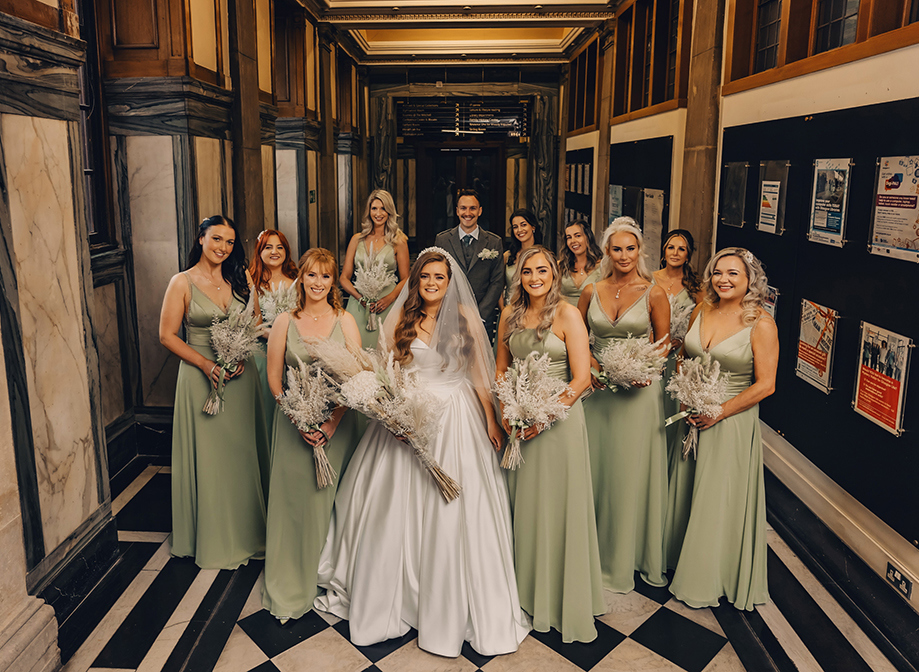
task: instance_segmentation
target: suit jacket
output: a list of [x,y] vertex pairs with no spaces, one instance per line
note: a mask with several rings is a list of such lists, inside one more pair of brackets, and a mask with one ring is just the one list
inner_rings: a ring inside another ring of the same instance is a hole
[[[503,252],[503,243],[500,237],[480,227],[478,239],[472,242],[473,252],[469,266],[467,268],[457,226],[437,234],[435,244],[451,254],[463,270],[475,295],[481,317],[489,334],[493,332],[498,301],[503,291],[505,282]],[[484,259],[479,256],[485,249],[497,251],[497,256],[491,259]]]

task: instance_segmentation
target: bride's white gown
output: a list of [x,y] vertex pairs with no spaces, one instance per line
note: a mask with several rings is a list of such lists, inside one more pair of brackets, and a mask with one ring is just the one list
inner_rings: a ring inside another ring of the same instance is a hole
[[319,585],[328,591],[315,599],[315,608],[349,620],[353,644],[367,645],[403,635],[412,627],[417,627],[419,648],[443,656],[458,657],[464,640],[483,656],[514,652],[530,630],[530,620],[520,608],[514,570],[512,526],[506,482],[486,432],[481,405],[464,372],[442,371],[441,355],[417,338],[412,345],[413,365],[443,411],[443,429],[429,449],[442,468],[464,488],[458,499],[448,504],[409,447],[396,440],[380,423],[371,422],[341,481],[326,542],[319,565]]

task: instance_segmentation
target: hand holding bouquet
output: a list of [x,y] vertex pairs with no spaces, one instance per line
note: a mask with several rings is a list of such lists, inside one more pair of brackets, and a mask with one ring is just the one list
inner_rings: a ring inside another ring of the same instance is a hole
[[[321,425],[329,419],[336,404],[336,391],[317,364],[307,365],[298,357],[296,367],[288,365],[286,390],[276,397],[280,407],[301,433],[317,431],[322,432]],[[331,465],[325,452],[323,444],[312,445],[318,488],[323,489],[333,484],[337,475]]]
[[254,292],[252,292],[245,308],[231,307],[226,318],[214,317],[210,332],[211,345],[217,356],[216,366],[220,367],[219,377],[216,387],[212,388],[204,404],[203,411],[211,415],[215,415],[224,409],[224,394],[227,373],[232,374],[239,370],[239,365],[253,354],[259,351],[259,340],[262,330],[254,311]]
[[567,417],[570,408],[561,401],[561,395],[572,395],[571,389],[566,383],[549,375],[548,371],[551,361],[548,354],[538,355],[532,351],[524,360],[515,359],[502,378],[495,383],[494,389],[503,407],[503,416],[512,429],[507,449],[501,463],[502,468],[514,470],[524,463],[520,447],[522,433],[527,427],[536,426],[541,432],[556,421]]
[[[728,376],[721,374],[719,362],[706,353],[698,358],[682,359],[679,367],[665,388],[673,397],[688,408],[666,419],[665,426],[690,415],[704,415],[711,418],[718,418],[722,413],[722,401],[727,391]],[[682,456],[684,460],[691,452],[695,459],[697,452],[699,429],[693,425],[689,425],[688,432],[683,442]]]
[[[352,286],[363,296],[362,302],[373,303],[381,299],[386,288],[396,283],[396,274],[388,268],[382,255],[378,254],[366,265],[360,262],[356,263],[355,278]],[[367,331],[375,331],[378,327],[378,316],[370,310],[366,327]]]

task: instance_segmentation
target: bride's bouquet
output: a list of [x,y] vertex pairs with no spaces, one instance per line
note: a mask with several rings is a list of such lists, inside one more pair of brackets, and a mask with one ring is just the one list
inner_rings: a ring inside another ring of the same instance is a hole
[[682,342],[685,338],[688,328],[691,315],[695,307],[695,303],[690,303],[682,304],[676,300],[676,296],[669,295],[670,306],[671,310],[671,320],[670,335],[672,340]]
[[446,474],[430,453],[427,447],[440,431],[441,413],[437,398],[427,393],[424,386],[413,372],[407,371],[395,360],[392,351],[387,355],[376,350],[354,350],[330,340],[308,339],[305,343],[312,356],[322,362],[327,378],[337,390],[341,403],[379,421],[394,435],[405,440],[423,466],[430,473],[447,503],[453,501],[460,493],[462,487]]
[[215,315],[210,331],[211,345],[217,356],[216,365],[220,367],[219,379],[216,388],[212,387],[203,407],[205,413],[215,415],[223,410],[226,375],[237,372],[240,363],[259,351],[259,337],[263,331],[254,310],[254,300],[255,292],[252,292],[245,308],[231,307],[225,320]]
[[572,391],[566,383],[548,374],[551,361],[547,353],[539,356],[533,351],[524,359],[515,359],[502,378],[494,384],[494,390],[503,406],[503,416],[512,429],[507,449],[501,463],[502,468],[514,470],[524,463],[520,447],[521,441],[520,436],[527,427],[534,426],[543,431],[556,421],[568,417],[569,407],[560,401],[561,394],[571,395]]
[[[699,358],[685,359],[681,360],[679,370],[674,373],[665,389],[677,400],[686,406],[687,410],[678,413],[665,420],[666,427],[682,418],[695,414],[716,418],[722,413],[722,400],[727,391],[728,376],[721,374],[719,362],[706,353]],[[682,456],[685,460],[690,453],[696,458],[699,431],[697,427],[689,424],[687,434],[683,442]]]
[[629,389],[635,381],[656,381],[662,379],[662,370],[666,363],[667,350],[664,344],[667,335],[652,343],[646,338],[632,338],[629,334],[628,338],[611,340],[596,356],[602,370],[597,376],[598,380],[612,392],[616,392],[620,388]]
[[[366,264],[357,261],[353,285],[366,301],[370,303],[378,301],[387,287],[396,283],[396,274],[388,268],[382,255],[378,254],[372,261]],[[366,329],[368,331],[375,331],[378,327],[378,315],[369,311]]]
[[[287,366],[287,388],[276,397],[280,407],[300,432],[323,431],[319,428],[331,416],[337,397],[336,390],[317,364],[307,365],[297,356],[297,366]],[[323,489],[333,484],[337,475],[332,467],[324,450],[324,445],[312,445],[318,488]]]
[[261,310],[264,326],[272,325],[277,316],[285,312],[291,312],[297,308],[297,296],[295,283],[285,285],[272,283],[269,289],[263,291],[259,298],[259,305]]

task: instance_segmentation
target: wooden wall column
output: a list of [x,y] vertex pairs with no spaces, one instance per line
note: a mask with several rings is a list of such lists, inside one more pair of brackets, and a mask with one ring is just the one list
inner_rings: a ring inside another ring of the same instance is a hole
[[599,103],[597,120],[598,138],[598,149],[594,168],[596,172],[596,195],[593,222],[594,233],[598,233],[606,227],[609,220],[609,203],[608,192],[610,161],[610,123],[612,107],[612,89],[613,79],[615,32],[616,25],[614,20],[609,20],[602,27],[599,38],[600,57],[599,62]]
[[262,185],[261,130],[258,75],[256,22],[254,0],[229,0],[229,45],[230,73],[234,95],[231,110],[232,170],[234,216],[249,257],[253,250],[258,233],[263,230],[265,223],[264,196]]
[[680,227],[689,230],[696,239],[697,252],[693,262],[697,269],[703,269],[712,253],[715,210],[715,187],[718,173],[717,156],[720,116],[720,98],[725,0],[695,0],[687,97],[687,109],[680,206]]
[[326,26],[319,26],[319,113],[321,123],[318,186],[319,213],[318,232],[319,245],[329,250],[341,261],[338,242],[338,195],[335,128],[333,119],[332,82],[333,73],[332,50],[335,39],[333,30]]

